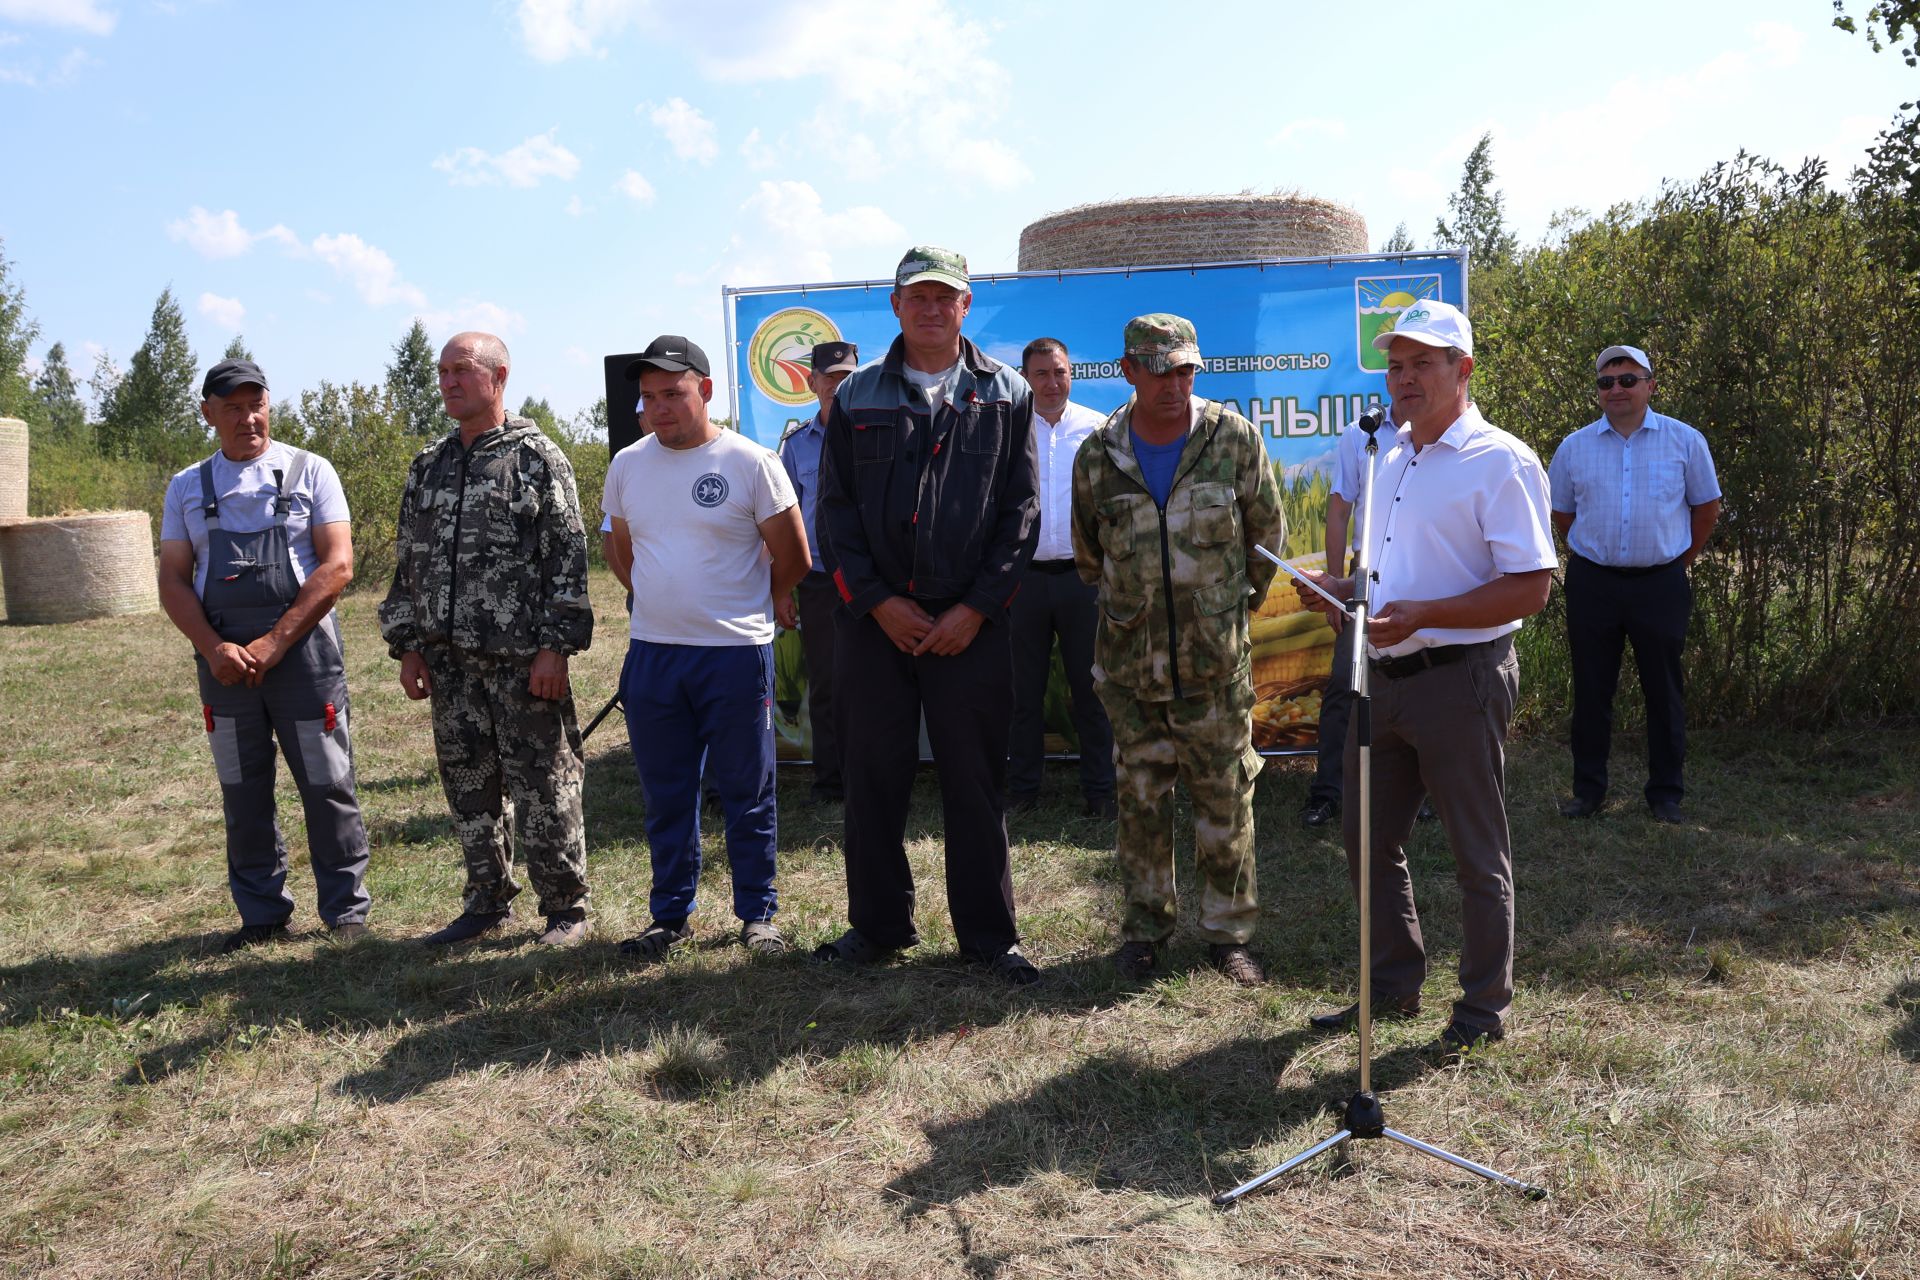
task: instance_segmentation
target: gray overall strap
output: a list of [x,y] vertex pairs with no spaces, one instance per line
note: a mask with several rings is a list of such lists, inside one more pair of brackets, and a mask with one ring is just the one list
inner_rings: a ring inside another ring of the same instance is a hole
[[309,455],[303,450],[294,449],[292,462],[286,473],[284,482],[280,471],[274,471],[277,492],[274,510],[275,524],[281,526],[286,524],[291,494],[303,477]]
[[203,511],[206,527],[210,530],[220,529],[213,469],[213,459],[210,457],[201,463],[198,471],[203,503]]

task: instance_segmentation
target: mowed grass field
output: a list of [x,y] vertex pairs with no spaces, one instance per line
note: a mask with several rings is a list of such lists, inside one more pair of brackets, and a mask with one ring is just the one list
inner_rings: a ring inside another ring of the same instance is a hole
[[[442,956],[409,941],[457,913],[462,874],[433,767],[426,709],[401,697],[365,591],[345,604],[362,801],[373,841],[374,938],[345,947],[319,935],[296,797],[282,784],[300,938],[232,957],[216,790],[185,646],[162,616],[0,633],[0,1275],[82,1277],[1139,1276],[1909,1276],[1920,1271],[1920,732],[1697,734],[1687,826],[1655,827],[1636,800],[1637,744],[1616,747],[1623,800],[1596,821],[1570,825],[1553,813],[1567,769],[1557,740],[1517,742],[1509,762],[1519,910],[1518,999],[1509,1040],[1461,1067],[1430,1067],[1417,1051],[1445,1019],[1459,939],[1450,858],[1437,826],[1421,826],[1412,853],[1435,966],[1418,1023],[1382,1025],[1376,1077],[1393,1126],[1551,1189],[1534,1204],[1389,1143],[1365,1143],[1221,1214],[1207,1198],[1329,1134],[1354,1083],[1354,1036],[1310,1037],[1303,1018],[1353,992],[1356,924],[1337,839],[1296,825],[1306,779],[1298,764],[1268,770],[1257,795],[1265,989],[1239,990],[1205,968],[1188,924],[1161,980],[1130,987],[1109,972],[1118,908],[1107,825],[1081,818],[1070,767],[1049,776],[1051,804],[1012,823],[1022,927],[1046,981],[1023,991],[990,984],[956,957],[943,905],[936,779],[923,770],[909,840],[924,888],[918,952],[876,972],[822,971],[799,956],[754,961],[733,943],[724,856],[711,839],[697,944],[652,969],[623,963],[613,944],[644,924],[648,878],[640,802],[617,720],[591,738],[587,804],[595,938],[569,953],[536,953],[531,905],[503,939]],[[802,945],[832,936],[844,919],[839,820],[806,810],[807,776],[781,778],[782,925]],[[609,696],[624,644],[616,585],[601,575],[599,643],[574,668],[583,718]]]

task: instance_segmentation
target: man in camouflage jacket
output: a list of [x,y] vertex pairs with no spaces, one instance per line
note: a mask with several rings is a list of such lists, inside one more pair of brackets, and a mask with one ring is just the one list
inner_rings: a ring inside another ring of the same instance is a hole
[[1128,978],[1151,974],[1176,918],[1172,837],[1174,784],[1183,779],[1193,804],[1198,870],[1203,882],[1199,922],[1212,965],[1243,986],[1265,977],[1247,948],[1257,918],[1251,793],[1263,761],[1251,744],[1250,611],[1262,598],[1275,570],[1250,549],[1284,542],[1284,517],[1273,472],[1257,428],[1219,403],[1191,395],[1202,360],[1190,321],[1155,313],[1128,322],[1122,368],[1135,396],[1082,444],[1073,467],[1073,538],[1078,574],[1099,589],[1100,616],[1095,640],[1095,681],[1114,730],[1119,816],[1116,851],[1127,895],[1116,967]]
[[584,939],[587,893],[582,809],[583,753],[567,676],[567,657],[590,646],[593,619],[588,598],[586,545],[572,469],[564,453],[529,420],[504,414],[508,352],[494,335],[464,332],[440,353],[439,382],[446,410],[460,428],[418,454],[411,467],[401,502],[393,584],[379,611],[383,631],[409,699],[430,698],[439,769],[467,866],[462,916],[424,940],[432,945],[459,942],[499,929],[510,916],[510,900],[521,890],[511,875],[513,843],[518,844],[547,923],[540,942],[562,946]]

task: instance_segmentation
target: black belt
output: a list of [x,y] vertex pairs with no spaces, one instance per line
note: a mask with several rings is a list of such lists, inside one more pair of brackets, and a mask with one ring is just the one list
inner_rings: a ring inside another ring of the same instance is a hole
[[1428,647],[1403,655],[1385,658],[1370,658],[1369,663],[1373,672],[1391,679],[1405,678],[1427,669],[1456,662],[1477,652],[1491,648],[1498,641],[1491,640],[1482,642]]
[[1047,574],[1061,574],[1075,571],[1075,561],[1071,559],[1060,559],[1062,560],[1031,561],[1029,567],[1034,571]]
[[1612,575],[1625,578],[1637,578],[1663,572],[1682,564],[1683,558],[1678,558],[1661,564],[1650,566],[1629,566],[1625,567],[1606,565],[1575,553],[1570,553],[1570,558],[1584,564]]

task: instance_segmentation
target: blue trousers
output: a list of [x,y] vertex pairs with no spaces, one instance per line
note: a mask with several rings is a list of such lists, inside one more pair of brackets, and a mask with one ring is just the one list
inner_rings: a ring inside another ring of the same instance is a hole
[[653,878],[649,911],[656,922],[679,924],[693,913],[701,864],[699,817],[703,752],[707,778],[721,800],[736,917],[743,921],[770,920],[778,909],[775,889],[776,851],[775,750],[772,714],[773,670],[772,645],[688,646],[633,640],[626,658],[620,683],[630,742],[644,799]]

